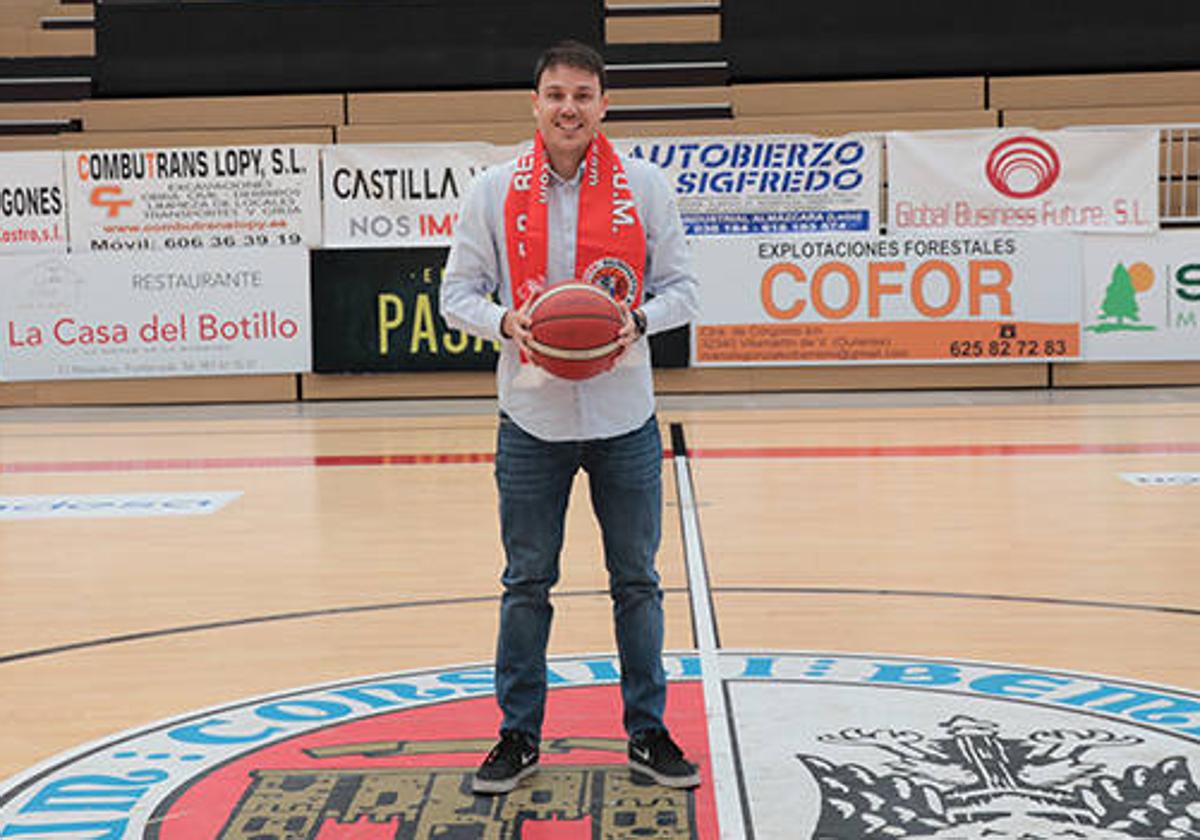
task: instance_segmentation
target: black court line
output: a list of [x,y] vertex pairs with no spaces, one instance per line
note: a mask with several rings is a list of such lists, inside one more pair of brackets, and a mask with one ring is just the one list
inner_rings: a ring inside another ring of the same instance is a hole
[[[498,593],[491,595],[381,603],[263,615],[137,632],[0,655],[0,665],[59,654],[137,641],[252,625],[393,610],[499,602]],[[835,595],[937,599],[1014,603],[1158,613],[1200,618],[1200,609],[1165,605],[1120,603],[1091,600],[997,594],[886,589],[823,587],[766,587],[716,586],[709,591],[718,594],[810,595]],[[609,597],[606,589],[555,592],[557,598]],[[687,594],[687,587],[663,587],[664,594]]]
[[[692,494],[693,509],[690,513],[694,520],[699,551],[699,556],[693,559],[699,564],[706,590],[704,595],[708,603],[708,611],[711,618],[713,639],[717,649],[721,649],[720,631],[715,604],[712,597],[713,589],[704,547],[703,536],[698,513],[699,500],[682,423],[674,422],[669,426],[670,434],[672,458],[683,458],[682,469],[686,471]],[[690,514],[685,510],[677,481],[676,486],[676,506],[679,512],[680,530],[680,538],[686,555],[686,538],[684,532],[683,519]],[[699,635],[694,611],[692,617],[693,645],[699,649]],[[685,557],[685,566],[689,560]]]
[[[686,576],[685,518],[687,513],[682,502],[678,479],[674,482],[675,492],[675,507],[678,514],[678,524],[681,546],[684,546],[685,580]],[[686,457],[685,443],[682,437],[682,426],[676,422],[669,425],[671,445],[671,459],[673,463],[676,457]],[[699,630],[697,624],[695,610],[689,609],[688,614],[693,649],[699,648]],[[679,431],[679,439],[675,438],[677,427]]]
[[1112,602],[1083,599],[1060,598],[1045,596],[1028,596],[991,593],[948,592],[944,591],[833,587],[800,587],[778,586],[771,587],[735,586],[723,586],[715,589],[722,594],[757,594],[854,595],[861,596],[947,599],[1093,608],[1160,613],[1200,617],[1200,608],[1193,608],[1164,605]]
[[[467,605],[499,601],[499,593],[485,596],[470,596],[372,604],[309,610],[247,617],[131,633],[9,654],[0,655],[0,665],[24,660],[80,650],[156,638],[259,624],[413,608]],[[554,593],[556,597],[593,597],[608,594],[607,590],[581,590]]]

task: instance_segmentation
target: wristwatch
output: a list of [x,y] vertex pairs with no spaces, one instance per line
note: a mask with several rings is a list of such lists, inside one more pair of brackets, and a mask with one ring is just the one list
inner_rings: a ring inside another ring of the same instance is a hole
[[639,309],[635,310],[632,310],[630,314],[635,324],[639,336],[647,334],[647,320],[643,311]]

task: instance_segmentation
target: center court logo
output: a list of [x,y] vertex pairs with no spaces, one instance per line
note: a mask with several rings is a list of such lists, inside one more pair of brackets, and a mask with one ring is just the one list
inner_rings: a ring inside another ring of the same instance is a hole
[[[667,655],[669,725],[688,753],[701,762],[705,785],[691,792],[634,783],[625,765],[615,657],[553,658],[541,771],[505,797],[473,797],[470,773],[493,739],[497,722],[490,667],[475,667],[392,674],[304,689],[196,713],[104,740],[51,760],[0,786],[0,838],[195,840],[199,838],[321,840],[472,837],[493,840],[621,840],[719,837],[699,659],[688,653]],[[1187,692],[1091,676],[980,663],[881,656],[787,652],[720,653],[718,678],[728,699],[729,720],[711,722],[734,734],[736,779],[721,779],[721,787],[740,797],[748,835],[758,838],[1090,838],[1189,838],[1200,832],[1200,794],[1194,773],[1200,757],[1200,698]]]
[[1029,136],[1016,136],[1003,141],[993,148],[986,161],[985,172],[989,183],[1000,193],[1010,198],[1023,199],[1033,198],[1047,192],[1058,179],[1061,172],[1060,158],[1053,146],[1041,139]]

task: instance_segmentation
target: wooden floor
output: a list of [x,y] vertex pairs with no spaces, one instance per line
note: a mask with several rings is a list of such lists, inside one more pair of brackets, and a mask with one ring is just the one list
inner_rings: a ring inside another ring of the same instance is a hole
[[[489,662],[494,640],[500,558],[491,472],[495,405],[483,400],[112,409],[29,409],[0,411],[0,497],[193,492],[241,494],[213,515],[28,519],[0,523],[0,780],[89,741],[194,710],[301,686],[398,670]],[[659,419],[686,442],[714,623],[722,649],[864,652],[987,661],[1105,675],[1195,691],[1200,689],[1200,483],[1200,389],[1114,391],[742,396],[663,399]],[[552,648],[558,654],[612,651],[609,607],[596,530],[584,497],[572,505]],[[667,511],[660,565],[666,594],[668,650],[697,647],[674,471],[664,466]],[[1180,486],[1137,485],[1125,473],[1190,473]]]

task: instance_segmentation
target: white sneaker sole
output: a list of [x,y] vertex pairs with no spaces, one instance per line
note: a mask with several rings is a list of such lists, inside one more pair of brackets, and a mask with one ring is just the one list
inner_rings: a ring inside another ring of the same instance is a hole
[[472,782],[472,791],[477,794],[495,794],[511,792],[521,781],[538,771],[538,764],[535,763],[526,767],[510,778],[499,780],[485,780],[475,776]]
[[701,785],[701,778],[699,770],[687,776],[668,776],[660,773],[648,766],[630,759],[628,763],[631,771],[646,777],[665,787],[680,789],[689,789]]

